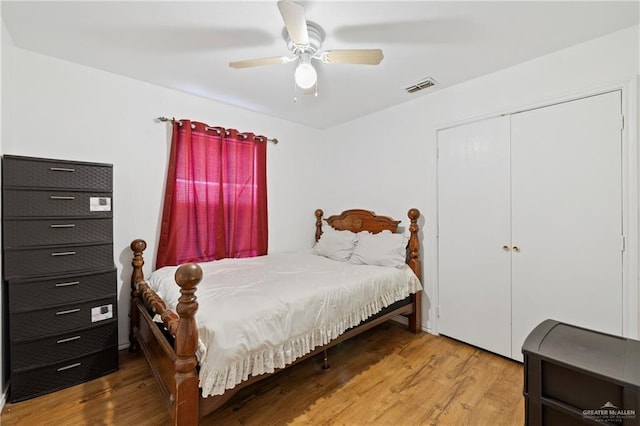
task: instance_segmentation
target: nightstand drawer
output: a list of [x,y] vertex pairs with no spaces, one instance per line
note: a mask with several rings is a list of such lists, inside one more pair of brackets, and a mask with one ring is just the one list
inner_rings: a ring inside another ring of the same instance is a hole
[[[86,328],[104,321],[117,317],[117,302],[115,293],[112,297],[78,303],[64,305],[43,309],[24,312],[11,312],[9,318],[10,338],[15,341],[71,331]],[[100,314],[102,306],[106,310],[110,309],[110,313]]]
[[19,220],[5,220],[4,225],[4,244],[6,248],[53,245],[111,242],[113,237],[113,223],[111,218],[97,219],[75,219]]
[[68,359],[79,357],[91,352],[105,348],[116,347],[118,338],[117,319],[110,319],[106,324],[74,332],[48,336],[41,339],[10,342],[11,365],[14,370],[26,369],[61,362]]
[[9,156],[5,156],[3,163],[3,184],[7,187],[29,187],[52,188],[61,188],[99,191],[112,192],[112,166],[87,163],[69,162],[32,158],[24,158]]
[[6,280],[46,275],[60,274],[93,270],[113,269],[114,265],[112,244],[99,244],[97,245],[52,247],[37,249],[5,249],[4,258],[4,274]]
[[111,193],[60,191],[19,190],[5,189],[3,204],[4,219],[15,218],[38,217],[112,217]]
[[13,312],[36,309],[109,296],[114,292],[117,280],[116,269],[110,271],[96,274],[62,276],[55,279],[46,279],[14,280],[9,283],[8,289],[9,311]]
[[82,357],[72,359],[40,368],[24,371],[18,371],[12,370],[10,378],[11,382],[10,401],[16,402],[75,385],[99,377],[117,370],[118,366],[118,355],[116,347]]

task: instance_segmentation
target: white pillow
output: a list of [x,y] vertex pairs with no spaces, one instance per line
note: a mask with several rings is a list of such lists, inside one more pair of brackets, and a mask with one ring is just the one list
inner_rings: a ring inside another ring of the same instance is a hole
[[387,230],[375,234],[365,231],[357,233],[358,241],[354,251],[349,261],[350,263],[372,265],[399,267],[405,264],[406,256],[406,249],[408,238],[401,234],[395,234]]
[[175,281],[175,274],[178,267],[176,266],[165,266],[151,273],[147,281],[149,285],[165,302],[168,308],[174,312],[176,311],[178,300],[181,294],[180,292],[180,288]]
[[314,251],[318,254],[334,260],[343,261],[347,261],[351,256],[357,243],[357,234],[347,230],[339,231],[327,224],[322,228],[323,232],[319,240],[314,246]]

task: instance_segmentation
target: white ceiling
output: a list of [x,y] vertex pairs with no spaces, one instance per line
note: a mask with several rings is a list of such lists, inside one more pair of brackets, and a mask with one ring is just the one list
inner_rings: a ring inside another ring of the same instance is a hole
[[[229,61],[289,54],[282,34],[284,25],[275,1],[236,1],[111,2],[79,1],[60,2],[2,1],[2,18],[16,46],[73,62],[260,112],[317,128],[326,128],[431,93],[436,90],[637,24],[639,20],[638,2],[595,1],[471,2],[449,1],[303,1],[307,20],[319,23],[327,35],[322,49],[382,48],[385,57],[379,66],[315,63],[319,76],[319,93],[317,97],[298,94],[298,101],[294,102],[294,63],[236,70],[228,66]],[[406,93],[404,88],[429,75],[440,84],[435,87],[413,94]]]

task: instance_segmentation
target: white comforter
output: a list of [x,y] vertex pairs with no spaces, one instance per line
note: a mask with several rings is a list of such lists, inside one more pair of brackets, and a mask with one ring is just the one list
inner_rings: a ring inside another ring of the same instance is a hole
[[[251,376],[272,372],[334,339],[346,330],[391,304],[421,289],[420,282],[408,266],[399,268],[351,264],[331,260],[310,251],[274,254],[246,259],[226,259],[200,264],[205,275],[196,290],[199,306],[196,316],[200,342],[197,355],[201,365],[199,378],[202,396],[219,395]],[[164,267],[154,272],[149,278],[149,283],[174,312],[180,292],[174,278],[176,267]]]

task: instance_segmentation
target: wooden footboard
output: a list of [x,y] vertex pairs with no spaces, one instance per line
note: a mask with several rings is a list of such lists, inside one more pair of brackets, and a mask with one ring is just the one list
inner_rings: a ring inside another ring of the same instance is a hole
[[[130,244],[133,252],[131,286],[130,327],[130,342],[132,350],[142,350],[164,396],[170,411],[173,425],[198,425],[198,418],[218,408],[239,390],[270,375],[253,377],[221,395],[204,399],[199,396],[196,353],[198,338],[195,316],[198,306],[195,294],[197,284],[202,279],[202,272],[198,264],[188,263],[177,268],[175,278],[181,293],[175,313],[169,310],[163,300],[146,284],[142,270],[144,263],[143,253],[147,244],[138,238]],[[364,324],[349,330],[326,346],[320,347],[295,362],[299,362],[310,357],[398,315],[406,315],[409,320],[408,329],[415,333],[421,332],[421,292],[412,295],[412,303],[386,313]],[[339,215],[326,218],[327,222],[336,229],[347,229],[357,232],[364,230],[376,233],[386,229],[395,232],[399,222],[364,210],[348,210]],[[420,213],[416,208],[408,211],[410,236],[407,248],[407,263],[421,280],[421,264],[419,257],[418,220]],[[160,316],[165,328],[174,338],[173,347],[153,319],[153,315]],[[316,241],[322,233],[322,210],[316,210]]]
[[[176,271],[175,278],[181,293],[175,313],[169,310],[164,301],[145,283],[141,268],[144,263],[142,254],[147,244],[142,240],[134,240],[131,244],[131,248],[134,252],[130,317],[130,336],[132,349],[140,349],[144,354],[168,405],[173,425],[197,425],[199,414],[199,394],[196,353],[198,338],[195,316],[198,306],[195,294],[196,286],[202,278],[202,271],[196,263],[189,263],[182,265]],[[159,315],[167,331],[175,337],[175,348],[171,346],[148,311],[147,306],[151,308],[154,314]]]

